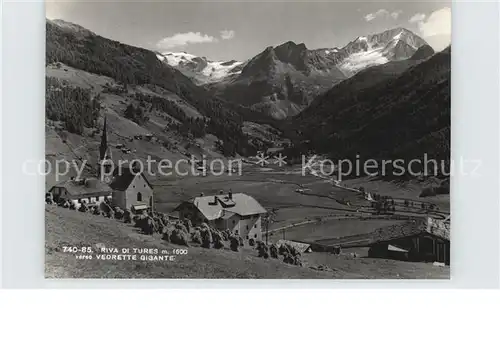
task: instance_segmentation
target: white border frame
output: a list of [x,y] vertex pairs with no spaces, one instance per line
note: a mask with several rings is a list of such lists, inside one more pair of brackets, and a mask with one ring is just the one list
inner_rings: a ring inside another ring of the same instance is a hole
[[499,195],[499,77],[499,2],[453,2],[452,7],[452,51],[452,159],[482,159],[481,175],[477,178],[458,175],[452,179],[452,237],[451,280],[406,280],[402,281],[386,280],[185,280],[44,280],[45,232],[43,202],[44,178],[22,174],[22,164],[26,159],[44,160],[44,144],[45,12],[44,3],[39,0],[28,2],[4,2],[2,18],[2,150],[0,162],[2,169],[2,231],[0,275],[4,287],[125,288],[201,288],[235,288],[239,287],[262,288],[436,288],[498,288],[500,284]]

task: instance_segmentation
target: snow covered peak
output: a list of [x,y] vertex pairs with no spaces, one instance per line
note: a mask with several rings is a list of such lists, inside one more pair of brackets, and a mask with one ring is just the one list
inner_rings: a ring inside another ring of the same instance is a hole
[[426,45],[425,41],[407,29],[401,28],[395,28],[383,32],[366,36],[361,36],[341,49],[342,56],[339,68],[349,77],[362,70],[371,66],[383,64],[390,61],[408,59],[416,52],[419,47]]
[[401,33],[396,34],[393,38],[395,40],[399,40],[401,39],[403,35],[403,31],[399,32]]
[[180,64],[188,62],[192,62],[197,56],[183,52],[167,52],[169,53],[164,53],[163,56],[167,61],[168,64],[172,66],[177,66]]
[[[405,28],[400,27],[373,34],[366,34],[358,37],[343,47],[329,47],[318,49],[308,50],[304,44],[299,44],[289,41],[276,47],[269,47],[259,54],[245,63],[237,61],[213,61],[184,52],[169,52],[158,55],[158,59],[169,65],[174,67],[190,78],[198,85],[219,82],[228,77],[233,78],[241,73],[245,76],[254,77],[266,71],[268,67],[278,67],[274,64],[278,61],[286,65],[291,65],[300,71],[309,72],[310,68],[316,71],[329,71],[334,67],[339,68],[343,75],[349,77],[362,70],[371,66],[383,64],[390,61],[408,59],[422,46],[427,44],[423,39]],[[280,66],[278,70],[288,69]]]
[[333,48],[331,49],[324,49],[324,53],[327,55],[331,54],[332,53],[337,53],[339,51],[338,48]]
[[192,79],[197,84],[204,84],[217,82],[223,79],[227,76],[238,73],[241,71],[242,62],[233,60],[227,61],[212,61],[208,60],[204,57],[200,57],[184,52],[167,52],[162,54],[156,54],[159,60],[179,70],[184,74]]

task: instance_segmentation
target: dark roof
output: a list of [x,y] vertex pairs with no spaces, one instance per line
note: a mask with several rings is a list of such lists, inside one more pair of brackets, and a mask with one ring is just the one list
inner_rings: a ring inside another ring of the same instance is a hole
[[113,176],[113,180],[110,185],[113,190],[124,191],[129,188],[130,185],[137,175],[140,174],[144,179],[150,188],[154,188],[152,186],[143,173],[132,169],[128,167],[121,167],[123,168],[118,168],[114,170]]
[[428,217],[427,222],[427,226],[426,231],[431,234],[435,236],[440,237],[447,240],[450,240],[450,218],[449,216],[443,220]]
[[52,187],[50,191],[55,188],[65,188],[69,194],[69,198],[74,199],[93,196],[105,196],[110,195],[112,191],[110,187],[96,178],[88,178],[84,179],[74,180],[73,179],[64,181],[57,184]]
[[366,247],[381,243],[388,244],[394,240],[406,237],[413,237],[421,235],[426,236],[433,236],[448,241],[450,240],[449,233],[446,235],[437,232],[431,233],[427,231],[427,221],[424,219],[413,219],[400,224],[396,224],[380,228],[368,233],[358,234],[328,239],[321,239],[315,240],[315,244],[332,247],[332,246],[351,247]]
[[405,237],[409,237],[419,235],[429,235],[433,236],[438,237],[445,240],[450,240],[449,231],[447,235],[443,232],[436,231],[431,233],[432,232],[427,231],[427,222],[415,220],[413,221],[409,221],[405,223],[380,228],[370,234],[372,238],[372,244],[377,243],[383,242],[387,242]]

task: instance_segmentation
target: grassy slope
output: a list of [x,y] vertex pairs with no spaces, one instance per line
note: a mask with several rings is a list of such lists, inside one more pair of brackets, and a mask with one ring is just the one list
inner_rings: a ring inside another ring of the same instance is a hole
[[[216,146],[222,138],[226,154],[253,152],[251,139],[259,139],[261,136],[251,131],[247,135],[241,131],[242,122],[246,120],[268,120],[267,116],[231,103],[214,98],[207,93],[205,89],[195,86],[190,80],[175,69],[159,61],[154,52],[140,48],[127,45],[101,37],[79,26],[63,22],[46,21],[46,28],[46,75],[63,81],[73,86],[91,90],[92,97],[100,93],[102,105],[99,122],[102,127],[102,117],[107,116],[110,135],[109,140],[112,147],[119,143],[132,150],[131,154],[124,155],[119,149],[112,150],[117,159],[146,159],[149,155],[154,159],[167,159],[173,162],[186,157],[188,153],[200,157],[204,154],[213,157],[224,159]],[[88,129],[81,135],[71,134],[61,130],[65,123],[47,123],[47,133],[51,139],[47,144],[47,159],[53,163],[58,159],[86,159],[92,166],[96,165],[100,134],[90,138]],[[211,121],[207,135],[197,140],[190,139],[186,130],[193,127],[189,119],[197,120],[201,118],[207,118]],[[141,105],[149,122],[139,125],[124,118],[125,107],[130,104],[136,106]],[[158,106],[150,110],[151,103],[139,101],[136,93],[144,94],[146,98],[153,96],[161,98],[163,109]],[[141,141],[129,140],[133,135],[151,133],[160,138],[156,144]],[[193,144],[208,145],[208,150],[192,150]],[[106,90],[105,84],[112,86],[126,88],[127,92],[116,90]],[[57,181],[50,175],[47,180],[47,188]],[[172,125],[182,126],[180,131]],[[62,139],[67,139],[66,146]],[[164,142],[168,148],[163,147]]]
[[255,251],[246,250],[241,252],[233,252],[229,250],[209,250],[190,246],[188,255],[178,256],[175,262],[158,262],[152,263],[133,261],[114,261],[78,260],[71,254],[56,250],[65,245],[94,246],[98,243],[104,244],[108,247],[125,248],[142,248],[153,247],[170,249],[182,247],[161,241],[159,237],[152,237],[139,234],[133,227],[114,220],[54,207],[47,207],[46,212],[46,229],[47,233],[46,248],[46,276],[56,278],[169,278],[329,278],[326,273],[318,272],[305,268],[290,266],[275,260],[268,261],[258,258]]
[[[340,278],[449,278],[449,267],[437,267],[427,264],[365,258],[352,258],[348,255],[340,256],[316,253],[304,255],[304,267],[291,266],[274,259],[265,260],[257,257],[256,251],[246,248],[239,252],[189,247],[187,255],[180,256],[173,262],[158,262],[120,261],[78,260],[73,253],[62,253],[62,246],[91,246],[96,250],[96,244],[103,244],[107,247],[126,248],[147,248],[172,249],[180,247],[162,241],[156,236],[146,236],[139,233],[132,226],[99,216],[84,214],[66,209],[51,206],[46,208],[46,277],[51,278],[266,278],[270,279],[283,278],[311,278],[315,279]],[[310,269],[319,264],[327,265],[332,270],[324,272]]]
[[[200,113],[192,106],[182,100],[179,96],[158,87],[140,86],[128,86],[128,93],[119,93],[106,90],[106,84],[113,86],[120,85],[114,79],[83,71],[63,64],[59,66],[50,64],[46,68],[46,76],[57,78],[69,85],[91,90],[92,94],[101,94],[101,117],[98,122],[102,127],[103,117],[107,117],[108,125],[108,140],[114,159],[145,159],[149,156],[154,159],[168,159],[173,163],[182,158],[187,159],[188,153],[200,158],[204,155],[209,159],[214,158],[226,160],[216,145],[218,138],[210,133],[201,138],[189,140],[174,129],[166,126],[182,122],[172,116],[156,109],[150,111],[147,107],[143,112],[150,120],[143,125],[139,125],[132,121],[125,118],[124,113],[126,106],[131,103],[137,106],[139,102],[135,97],[136,92],[153,96],[160,96],[176,103],[188,116],[196,119],[201,117]],[[85,159],[94,167],[97,162],[98,150],[100,142],[101,132],[91,137],[89,129],[82,135],[73,134],[66,131],[55,130],[58,123],[46,119],[46,158],[55,165],[55,160],[62,159],[70,161],[76,159]],[[264,135],[258,128],[245,128],[244,132],[252,138],[264,140],[280,140],[279,132],[268,126],[262,126],[268,133]],[[129,140],[135,135],[142,135],[151,133],[160,138],[160,142],[152,142],[144,140]],[[133,151],[129,154],[124,154],[114,146],[121,144]],[[56,183],[52,173],[47,176],[47,188]],[[165,140],[176,147],[167,149],[161,143]],[[181,163],[180,171],[187,171],[186,167]],[[252,125],[261,126],[251,122],[244,122]]]
[[[163,97],[172,101],[180,101],[178,95],[159,89],[155,93],[144,86],[129,86],[128,93],[113,93],[105,90],[105,83],[113,86],[117,84],[113,79],[66,66],[49,65],[46,69],[46,76],[57,78],[72,86],[91,89],[92,94],[101,94],[101,117],[98,124],[103,124],[103,117],[107,117],[108,125],[108,141],[115,160],[124,159],[147,159],[148,155],[153,159],[167,159],[174,163],[180,159],[188,159],[187,152],[201,158],[203,154],[208,158],[226,159],[216,147],[216,143],[219,139],[213,135],[209,134],[195,140],[190,140],[171,128],[164,129],[170,123],[181,123],[173,117],[161,111],[154,109],[150,111],[146,109],[145,114],[150,120],[142,126],[124,117],[125,108],[130,103],[139,104],[135,97],[135,93],[139,92],[149,95],[157,95],[161,93]],[[92,166],[96,166],[101,134],[100,130],[96,135],[92,136],[89,129],[82,135],[73,134],[66,131],[57,130],[57,126],[61,123],[46,120],[46,157],[54,166],[56,160],[86,160]],[[187,103],[183,102],[178,104],[189,117],[200,118],[199,112]],[[135,135],[143,135],[151,133],[161,139],[157,142],[130,139]],[[57,182],[52,172],[47,177],[46,183],[48,188]],[[133,151],[129,154],[125,154],[114,146],[121,144]],[[168,140],[170,144],[176,144],[175,148],[168,149],[162,145],[162,140]],[[188,167],[181,163],[180,170],[187,171]],[[58,180],[64,179],[76,174],[73,172]],[[193,147],[197,143],[204,149]]]
[[96,74],[113,78],[118,81],[134,85],[143,85],[148,84],[159,87],[176,94],[184,101],[196,108],[202,115],[216,119],[227,124],[231,122],[239,123],[244,120],[265,120],[267,116],[236,104],[214,98],[204,89],[195,85],[192,81],[177,70],[159,60],[153,51],[120,43],[116,41],[102,37],[82,27],[62,21],[54,21],[46,20],[46,63],[60,62],[79,69]]

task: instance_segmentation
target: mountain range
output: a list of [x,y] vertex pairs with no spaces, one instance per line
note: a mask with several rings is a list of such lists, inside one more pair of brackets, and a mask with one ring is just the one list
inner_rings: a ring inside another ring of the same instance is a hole
[[[216,62],[183,53],[160,53],[128,45],[102,37],[78,25],[62,21],[46,21],[47,96],[46,117],[57,124],[49,128],[53,135],[61,135],[61,127],[75,137],[74,145],[86,152],[95,153],[89,145],[98,142],[90,131],[105,116],[112,130],[117,130],[117,143],[132,143],[130,149],[137,148],[137,156],[153,154],[159,157],[165,152],[193,154],[193,144],[200,155],[208,152],[219,153],[226,156],[249,155],[278,141],[288,140],[303,153],[311,151],[344,158],[361,154],[366,157],[419,157],[425,152],[441,159],[449,159],[450,135],[450,67],[451,47],[438,54],[420,38],[409,31],[399,28],[372,35],[357,38],[342,48],[308,50],[305,45],[288,42],[276,47],[269,47],[246,62]],[[145,145],[135,141],[129,142],[139,132],[143,134],[153,133],[160,142],[157,146]],[[195,74],[207,76],[194,78]]]
[[[112,130],[119,131],[119,144],[138,133],[147,134],[154,131],[160,141],[155,151],[159,158],[166,148],[187,154],[192,145],[201,145],[206,141],[213,145],[214,153],[226,156],[253,154],[262,142],[253,140],[243,130],[245,122],[269,119],[257,111],[215,97],[202,87],[196,85],[178,70],[162,62],[155,52],[102,37],[80,26],[60,20],[46,20],[46,50],[47,82],[46,117],[56,123],[56,127],[77,135],[81,144],[95,144],[93,129],[106,117]],[[99,112],[94,111],[95,105],[100,106]],[[92,155],[87,159],[94,159],[96,155]]]
[[408,60],[390,62],[386,64],[366,69],[350,79],[339,84],[318,98],[299,114],[287,121],[289,128],[294,130],[297,139],[307,143],[307,149],[313,149],[337,159],[346,158],[353,160],[359,155],[363,158],[384,159],[391,160],[400,159],[408,161],[414,159],[422,160],[426,153],[428,159],[449,161],[450,153],[450,91],[451,69],[451,47],[430,56],[429,46],[422,47]]
[[185,53],[166,53],[160,56],[165,58],[164,62],[180,70],[199,84],[203,84],[218,97],[261,111],[277,119],[284,119],[298,113],[316,97],[342,81],[369,67],[410,58],[421,47],[428,44],[421,38],[405,28],[395,28],[381,33],[358,37],[341,48],[308,49],[303,43],[297,44],[290,41],[275,47],[270,46],[254,57],[245,62],[232,61],[226,62],[214,62]]

